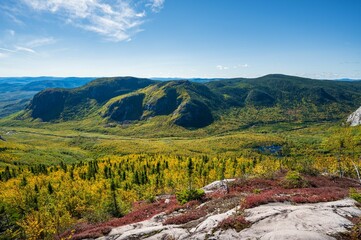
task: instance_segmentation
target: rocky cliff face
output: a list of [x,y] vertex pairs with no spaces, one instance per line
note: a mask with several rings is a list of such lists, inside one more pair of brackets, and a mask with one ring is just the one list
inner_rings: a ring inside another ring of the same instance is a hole
[[137,94],[135,95],[131,95],[118,100],[109,105],[108,109],[104,116],[104,117],[108,117],[114,120],[121,122],[125,121],[138,120],[140,119],[143,113],[142,103],[144,98],[144,94]]
[[356,126],[361,125],[361,107],[359,108],[348,117],[347,122],[350,123],[351,126]]
[[50,89],[50,90],[39,92],[41,93],[36,94],[31,102],[28,107],[28,109],[31,109],[31,118],[40,118],[44,121],[48,121],[59,118],[64,108],[65,99],[67,98],[68,94],[67,90],[57,89]]

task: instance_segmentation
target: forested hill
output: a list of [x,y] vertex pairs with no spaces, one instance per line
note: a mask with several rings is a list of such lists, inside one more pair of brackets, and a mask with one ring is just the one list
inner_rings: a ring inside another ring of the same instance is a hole
[[[24,112],[16,117],[23,119],[39,119],[43,121],[66,121],[100,117],[101,121],[119,123],[134,121],[145,121],[160,116],[166,116],[166,122],[189,128],[199,128],[207,126],[221,118],[232,116],[232,112],[243,111],[249,109],[255,109],[262,110],[270,116],[276,115],[272,121],[280,121],[285,118],[297,121],[311,121],[343,119],[361,105],[361,81],[347,82],[343,81],[317,80],[277,74],[252,79],[241,78],[216,80],[204,83],[197,83],[186,80],[182,80],[161,82],[152,80],[128,77],[106,78],[97,79],[80,88],[70,89],[47,89],[36,94]],[[242,118],[242,113],[238,117]]]

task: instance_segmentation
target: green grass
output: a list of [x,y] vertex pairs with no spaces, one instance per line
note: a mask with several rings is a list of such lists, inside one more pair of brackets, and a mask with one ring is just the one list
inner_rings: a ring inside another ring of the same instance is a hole
[[[235,157],[242,155],[254,150],[256,146],[282,145],[287,142],[292,143],[293,148],[302,151],[306,148],[316,152],[323,149],[326,139],[332,136],[340,127],[338,122],[312,123],[291,123],[285,122],[270,124],[261,124],[243,128],[236,120],[231,124],[221,120],[205,128],[194,130],[188,130],[162,121],[162,116],[155,119],[124,125],[117,125],[113,127],[105,127],[100,118],[86,119],[88,120],[56,123],[47,123],[26,121],[0,120],[0,134],[6,138],[8,142],[0,142],[0,147],[9,145],[13,147],[2,152],[10,154],[15,157],[17,163],[27,164],[40,163],[51,164],[63,161],[70,163],[95,158],[107,154],[123,155],[136,153],[163,154],[172,154],[189,156],[200,155]],[[6,132],[15,132],[11,135],[6,135]],[[3,162],[9,162],[0,159]]]
[[[315,121],[306,121],[299,112],[290,117],[279,105],[271,108],[258,109],[253,107],[227,109],[216,112],[216,121],[207,127],[190,130],[168,122],[169,116],[157,116],[147,120],[121,124],[109,123],[99,115],[95,114],[84,119],[80,120],[53,122],[43,122],[36,120],[16,120],[19,113],[0,120],[0,134],[9,141],[0,143],[0,148],[4,145],[9,145],[13,147],[0,152],[16,160],[0,159],[2,165],[8,164],[12,161],[23,164],[43,163],[48,164],[53,164],[64,161],[69,163],[94,159],[107,154],[114,154],[123,155],[137,153],[160,154],[173,154],[187,156],[202,155],[232,157],[250,154],[258,146],[281,145],[288,144],[292,147],[294,157],[301,158],[308,151],[315,155],[321,155],[326,152],[332,151],[328,145],[328,139],[334,137],[340,129],[344,128],[341,120]],[[353,134],[360,139],[360,127],[353,128]],[[5,135],[10,131],[16,132],[12,135]]]

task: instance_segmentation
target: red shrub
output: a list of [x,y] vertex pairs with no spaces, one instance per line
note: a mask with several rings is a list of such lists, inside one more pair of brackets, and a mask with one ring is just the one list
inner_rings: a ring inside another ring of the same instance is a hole
[[243,208],[250,208],[269,203],[274,202],[283,202],[288,201],[296,203],[315,203],[320,202],[333,201],[345,198],[348,194],[348,190],[337,187],[325,187],[321,188],[312,188],[290,189],[275,189],[262,192],[258,194],[251,194],[246,197]]
[[187,223],[194,220],[198,219],[207,215],[206,211],[199,209],[198,210],[190,211],[183,214],[168,218],[163,224],[165,225],[174,224],[178,224],[176,225]]
[[[241,208],[250,208],[273,202],[283,202],[288,201],[296,203],[311,203],[331,201],[342,199],[348,196],[348,190],[350,187],[359,188],[359,183],[351,179],[335,177],[317,176],[301,176],[312,186],[311,188],[285,189],[281,184],[284,174],[280,174],[276,179],[271,180],[255,178],[244,180],[237,180],[229,184],[230,194],[218,191],[213,193],[207,194],[207,201],[213,201],[215,205],[224,200],[238,196],[245,196],[245,200],[242,204]],[[108,232],[111,228],[141,221],[148,219],[162,212],[169,214],[183,208],[187,208],[189,212],[167,219],[164,224],[182,224],[199,218],[214,210],[216,206],[205,206],[201,209],[190,211],[201,203],[197,201],[192,201],[188,203],[183,207],[178,204],[174,196],[172,196],[169,203],[165,204],[164,199],[151,204],[144,202],[138,202],[134,204],[132,212],[121,218],[113,219],[107,222],[93,225],[85,223],[79,223],[75,228],[73,239],[94,238],[102,236]],[[60,237],[70,236],[72,232],[68,231]],[[227,221],[236,221],[230,219]]]
[[217,228],[219,228],[223,230],[226,230],[231,228],[236,230],[238,232],[250,226],[250,224],[248,221],[247,222],[243,216],[239,215],[240,216],[231,216],[225,219],[218,224]]
[[[136,210],[120,218],[116,218],[104,223],[96,224],[89,224],[83,223],[75,226],[75,231],[72,239],[97,238],[105,235],[109,233],[112,228],[121,226],[146,220],[161,212],[165,212],[176,209],[180,207],[178,203],[174,197],[172,197],[167,205],[164,200],[162,200],[150,204],[143,202],[136,204],[135,208]],[[71,235],[70,231],[60,235],[64,238]]]
[[199,206],[201,202],[197,200],[193,200],[188,202],[183,206],[188,209],[197,207],[198,206]]

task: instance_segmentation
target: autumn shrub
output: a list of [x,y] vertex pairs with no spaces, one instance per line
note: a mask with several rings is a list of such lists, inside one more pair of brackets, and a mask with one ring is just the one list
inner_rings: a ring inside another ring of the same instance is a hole
[[183,206],[188,209],[192,209],[193,207],[193,209],[200,205],[201,202],[198,200],[192,200],[188,202]]
[[250,223],[241,215],[237,215],[235,216],[231,216],[223,220],[218,224],[217,228],[222,230],[233,229],[239,232],[244,229],[249,227],[250,225]]
[[194,220],[196,220],[207,215],[206,211],[199,209],[197,210],[191,211],[172,217],[169,218],[164,221],[163,225],[175,224],[179,225],[180,224],[184,224]]
[[192,200],[201,200],[205,194],[204,190],[200,189],[185,189],[187,190],[180,191],[176,193],[176,197],[179,203],[184,204]]
[[361,218],[358,219],[358,220],[352,228],[350,234],[350,239],[353,240],[357,240],[361,239]]
[[257,188],[253,189],[252,193],[257,194],[261,193],[261,189],[260,189]]
[[264,204],[266,204],[273,201],[272,199],[272,195],[268,194],[259,194],[255,195],[255,194],[247,197],[244,203],[244,208],[250,208],[258,206]]
[[283,187],[288,188],[300,188],[308,186],[307,181],[305,181],[298,171],[289,171],[286,175],[283,181],[282,182]]
[[361,203],[361,191],[359,190],[354,189],[356,188],[350,188],[349,193],[349,197],[355,200],[359,203]]
[[[108,229],[121,226],[146,220],[162,212],[166,212],[170,213],[176,210],[181,208],[175,199],[172,196],[167,204],[164,200],[156,201],[153,203],[148,203],[145,201],[139,202],[133,206],[133,211],[120,218],[114,218],[107,222],[95,224],[83,223],[78,224],[75,228],[76,230],[71,239],[77,240],[78,239],[91,239],[99,237],[104,235],[104,232],[111,231]],[[64,239],[70,236],[69,232],[62,235]]]
[[93,223],[98,223],[106,221],[110,219],[111,217],[112,216],[101,208],[95,208],[93,209],[89,209],[83,213],[83,218],[88,221],[86,222]]
[[313,203],[322,202],[333,201],[345,198],[348,195],[347,190],[341,188],[333,187],[326,187],[322,188],[313,188],[291,189],[274,189],[262,192],[258,194],[251,194],[247,196],[242,204],[243,209],[249,208],[256,207],[260,205],[275,202],[281,202],[304,203]]

